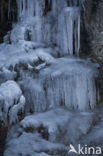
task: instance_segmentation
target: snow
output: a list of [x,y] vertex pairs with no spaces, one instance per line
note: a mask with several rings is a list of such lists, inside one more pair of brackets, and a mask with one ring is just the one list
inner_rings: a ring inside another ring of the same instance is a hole
[[24,118],[25,119],[20,122],[20,125],[12,127],[9,131],[7,139],[6,149],[4,155],[7,156],[17,155],[22,154],[23,156],[27,154],[31,155],[36,152],[39,153],[43,152],[47,154],[53,155],[57,154],[57,156],[62,155],[66,155],[69,148],[70,147],[68,147],[70,143],[76,143],[83,135],[87,135],[91,129],[96,117],[92,112],[84,112],[78,113],[69,111],[63,108],[60,109],[50,110],[48,112],[40,113],[36,113],[32,115],[30,115]]
[[21,154],[24,156],[28,154],[32,155],[33,153],[37,154],[41,154],[44,153],[50,155],[55,155],[59,156],[66,155],[69,150],[69,146],[70,144],[74,145],[75,148],[78,143],[80,143],[82,147],[82,145],[87,145],[91,147],[92,146],[94,147],[98,145],[98,146],[103,147],[103,117],[102,113],[103,109],[102,105],[97,109],[95,109],[92,113],[91,111],[85,112],[68,111],[67,109],[63,108],[53,109],[46,112],[39,113],[34,113],[33,115],[29,115],[24,118],[19,124],[12,127],[10,129],[8,133],[6,144],[6,149],[4,155],[7,156],[17,155]]
[[0,87],[0,120],[1,120],[6,123],[7,123],[9,119],[9,123],[11,124],[14,123],[17,119],[18,121],[17,113],[18,115],[19,110],[22,110],[23,111],[25,103],[25,99],[20,88],[19,87],[16,82],[12,81],[10,81],[10,80],[6,82],[1,84]]
[[[31,42],[27,42],[23,41],[21,43],[9,45],[4,43],[0,45],[0,56],[1,54],[0,63],[0,67],[6,67],[4,68],[8,67],[7,68],[11,65],[14,67],[17,64],[23,63],[23,62],[27,63],[32,62],[36,62],[40,59],[39,58],[44,61],[48,63],[50,63],[54,60],[52,56],[48,53],[52,53],[53,50],[49,48],[39,48],[35,49],[34,46],[35,48],[35,43]],[[26,50],[27,48],[28,50],[28,51]],[[6,56],[5,54],[6,52]]]
[[[91,127],[93,120],[94,120],[93,115],[93,114],[88,112],[86,113],[76,113],[65,110],[67,109],[62,108],[58,108],[58,109],[48,111],[44,113],[41,113],[28,116],[24,118],[25,119],[21,121],[21,124],[20,124],[23,129],[29,129],[30,126],[35,131],[42,127],[42,129],[41,133],[46,133],[48,136],[50,141],[55,142],[60,141],[58,142],[69,144],[70,142],[74,142],[79,139],[79,137],[83,135],[83,134],[87,134],[87,133]],[[77,126],[78,124],[78,128]],[[63,133],[63,137],[62,135]]]
[[16,78],[17,74],[15,71],[11,71],[4,67],[0,70],[0,84],[8,80],[14,80]]
[[[7,146],[10,147],[5,151],[4,156],[15,156],[13,155],[17,156],[21,154],[22,156],[29,155],[31,156],[35,154],[42,155],[42,151],[47,153],[52,152],[58,151],[61,152],[64,150],[65,150],[65,146],[60,144],[55,144],[45,140],[41,138],[41,136],[37,133],[34,134],[30,133],[26,133],[24,132],[18,139],[16,138],[12,139],[8,144]],[[48,154],[44,154],[44,156],[48,156]],[[11,147],[12,145],[12,149]]]

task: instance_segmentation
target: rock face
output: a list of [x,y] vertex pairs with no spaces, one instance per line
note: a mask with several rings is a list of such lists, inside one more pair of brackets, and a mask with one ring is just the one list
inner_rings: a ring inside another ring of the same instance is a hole
[[16,21],[17,13],[17,9],[16,0],[0,0],[0,42],[4,41],[3,40],[3,36],[11,29],[12,21]]
[[103,55],[103,38],[102,40],[103,36],[103,17],[102,19],[103,11],[103,2],[102,0],[96,1],[98,0],[86,0],[85,4],[85,8],[82,18],[83,16],[83,21],[82,36],[81,43],[82,41],[81,46],[82,44],[82,50],[87,53],[88,50],[89,55],[91,52],[94,56],[94,54],[100,59],[102,59]]
[[3,154],[5,147],[5,142],[7,134],[7,130],[8,130],[6,126],[4,124],[3,125],[1,121],[0,124],[0,156],[3,156]]

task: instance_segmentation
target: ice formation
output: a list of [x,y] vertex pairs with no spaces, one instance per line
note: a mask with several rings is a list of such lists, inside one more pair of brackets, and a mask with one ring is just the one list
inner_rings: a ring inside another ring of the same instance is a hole
[[98,75],[97,65],[96,64],[92,64],[89,60],[85,60],[77,58],[73,58],[67,57],[69,58],[62,58],[55,60],[51,64],[49,67],[48,64],[42,63],[44,64],[38,65],[35,69],[39,72],[37,77],[28,78],[24,76],[20,83],[22,87],[27,102],[26,107],[26,112],[32,111],[33,112],[42,112],[47,110],[51,108],[55,108],[63,106],[69,109],[81,110],[83,111],[94,108],[98,99],[95,83],[96,78]]
[[[59,0],[48,1],[40,0],[17,0],[18,12],[18,23],[14,26],[12,31],[7,34],[3,40],[7,43],[3,43],[0,47],[2,58],[0,58],[0,74],[3,77],[0,82],[1,84],[3,81],[16,79],[20,84],[22,88],[26,98],[26,110],[31,111],[41,112],[46,110],[50,108],[55,108],[60,106],[64,106],[70,109],[83,110],[92,109],[96,104],[97,94],[96,92],[95,79],[97,75],[97,70],[95,66],[87,60],[85,60],[74,58],[65,58],[57,59],[51,56],[51,53],[53,56],[55,52],[58,53],[54,56],[72,55],[74,54],[79,56],[80,42],[80,19],[81,5],[83,5],[84,0],[71,0],[67,2],[66,0],[61,0],[61,4]],[[53,47],[58,46],[58,51],[51,52],[51,50],[45,47],[51,46],[51,42]],[[6,58],[5,56],[4,51],[8,51]],[[9,7],[9,13],[10,11],[10,5]],[[8,44],[10,39],[10,44],[12,45]]]
[[[10,122],[10,130],[9,130],[6,142],[6,149],[3,156],[29,155],[32,156],[46,156],[55,155],[59,156],[68,155],[68,146],[71,142],[75,144],[78,142],[84,143],[85,138],[89,144],[93,140],[93,136],[98,132],[98,128],[96,131],[94,124],[101,118],[102,121],[102,118],[98,112],[89,111],[95,108],[96,103],[100,97],[98,88],[96,88],[95,82],[98,75],[97,64],[92,63],[89,59],[81,59],[78,57],[73,57],[72,55],[79,56],[80,46],[80,28],[81,6],[83,6],[84,0],[17,0],[18,14],[18,20],[17,24],[13,24],[13,28],[4,38],[4,43],[0,45],[0,116],[0,120],[6,123]],[[19,120],[19,112],[22,111],[26,117],[17,123],[15,122]],[[8,16],[10,15],[10,0],[9,1]],[[102,123],[97,125],[101,126],[100,132],[102,136]],[[96,139],[100,138],[99,134]],[[91,130],[94,125],[93,131]]]
[[[82,110],[93,109],[96,103],[96,93],[95,82],[95,78],[98,72],[96,71],[94,66],[88,61],[83,60],[79,59],[71,58],[61,58],[50,67],[52,68],[47,68],[41,71],[40,76],[40,77],[44,78],[44,84],[46,92],[47,98],[47,102],[49,105],[49,107],[53,107],[54,108],[58,106],[65,106],[70,109],[71,108]],[[62,65],[61,63],[62,61]]]
[[29,79],[23,81],[23,88],[24,94],[26,98],[26,106],[25,111],[28,112],[42,112],[46,110],[47,110],[47,105],[46,100],[45,93],[42,86],[39,81],[40,80],[34,79],[29,78]]
[[[78,56],[79,56],[80,44],[80,8],[78,7],[67,7],[62,11],[64,12],[60,15],[59,20],[59,28],[60,30],[58,40],[59,43],[58,43],[60,47],[63,54],[64,55],[74,55],[74,54]],[[62,35],[62,39],[61,37]]]
[[18,120],[18,112],[21,110],[23,113],[25,104],[25,99],[23,95],[22,96],[22,92],[18,85],[17,86],[16,82],[12,81],[8,81],[6,82],[1,84],[0,89],[0,120],[4,122],[4,123],[8,123],[9,122],[11,124]]
[[[32,156],[35,153],[41,154],[41,152],[44,152],[46,156],[46,154],[50,155],[55,155],[59,156],[68,155],[69,146],[68,146],[71,142],[74,146],[77,142],[79,142],[85,143],[85,138],[89,135],[93,134],[91,131],[93,124],[99,116],[95,113],[89,112],[80,112],[78,113],[69,111],[63,108],[62,109],[58,108],[60,109],[51,110],[44,113],[42,113],[30,115],[24,118],[25,119],[20,122],[20,124],[15,126],[11,128],[8,134],[7,141],[7,147],[5,151],[4,156],[10,156],[22,154],[22,156],[26,156],[24,155],[29,154]],[[89,142],[90,143],[92,139],[87,141]],[[101,133],[103,134],[103,130]],[[83,141],[84,138],[84,142]]]
[[[19,22],[12,32],[11,37],[12,42],[14,42],[18,40],[19,39],[31,40],[35,42],[42,43],[44,43],[49,46],[52,45],[59,46],[60,50],[59,55],[63,56],[67,54],[72,55],[76,54],[75,55],[79,56],[80,44],[80,17],[81,7],[83,4],[84,0],[71,0],[69,1],[65,0],[61,0],[61,2],[58,0],[31,0],[17,0],[18,12],[18,18]],[[17,34],[16,36],[14,35]]]

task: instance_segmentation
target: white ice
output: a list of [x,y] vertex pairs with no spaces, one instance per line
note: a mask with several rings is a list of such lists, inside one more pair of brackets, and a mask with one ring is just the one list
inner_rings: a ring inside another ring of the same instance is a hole
[[40,75],[39,77],[42,82],[44,87],[45,87],[46,93],[47,103],[49,108],[54,108],[60,106],[64,106],[70,109],[83,110],[92,109],[95,107],[96,103],[96,95],[95,78],[97,77],[98,73],[98,72],[96,69],[96,65],[92,64],[89,60],[85,60],[72,58],[67,57],[69,58],[61,58],[56,60],[51,66],[40,71]]
[[35,42],[42,43],[43,43],[49,46],[49,45],[53,44],[59,46],[60,50],[60,55],[62,56],[66,54],[79,56],[80,44],[80,14],[81,6],[83,5],[84,1],[85,0],[70,0],[69,5],[66,0],[61,0],[61,2],[58,1],[60,0],[52,0],[51,2],[48,0],[48,4],[46,1],[42,0],[30,0],[32,1],[26,0],[17,0],[18,12],[18,19],[19,23],[17,25],[13,30],[10,37],[12,42],[15,42],[22,39],[30,40]]
[[6,150],[4,156],[9,156],[21,154],[25,156],[25,154],[29,154],[31,155],[36,152],[39,153],[43,152],[47,154],[53,155],[57,154],[58,155],[63,155],[62,151],[63,153],[64,151],[64,155],[66,155],[68,151],[66,150],[69,149],[69,144],[72,143],[74,144],[79,141],[82,136],[87,135],[90,131],[94,122],[96,121],[96,115],[95,115],[91,112],[84,112],[78,113],[65,110],[67,109],[62,108],[60,109],[51,110],[49,111],[44,113],[34,114],[26,117],[21,121],[20,125],[15,126],[11,128],[8,134],[7,141]]
[[12,81],[11,82],[10,80],[6,82],[1,84],[0,87],[0,120],[4,122],[4,123],[8,123],[9,122],[11,124],[18,120],[18,116],[17,116],[19,111],[22,110],[22,112],[23,112],[25,104],[25,99],[20,88],[19,87],[16,82]]

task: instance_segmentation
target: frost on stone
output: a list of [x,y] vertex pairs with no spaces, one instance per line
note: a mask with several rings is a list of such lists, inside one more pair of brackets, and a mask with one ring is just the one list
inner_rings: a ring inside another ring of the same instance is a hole
[[12,43],[16,43],[20,41],[21,40],[25,40],[25,37],[26,27],[18,24],[15,26],[14,27],[11,32],[10,36],[10,40]]
[[8,80],[14,80],[16,78],[17,74],[15,71],[11,71],[8,69],[4,67],[2,69],[1,67],[0,74],[0,84]]
[[[38,131],[41,127],[41,129],[40,133],[45,137],[52,142],[60,142],[65,144],[69,144],[71,142],[76,142],[79,138],[80,136],[85,135],[87,134],[90,129],[92,125],[92,124],[95,120],[93,113],[86,112],[76,113],[65,110],[67,109],[62,108],[58,108],[58,109],[48,111],[44,113],[41,113],[28,116],[23,119],[20,124],[22,128],[26,130],[26,129],[30,129],[30,128],[35,131],[37,130]],[[78,128],[77,126],[78,124]]]
[[57,154],[59,156],[66,155],[68,151],[67,150],[70,143],[74,143],[78,142],[81,137],[88,134],[92,127],[93,122],[95,122],[95,118],[96,118],[94,114],[90,112],[85,112],[77,113],[69,111],[63,108],[59,109],[52,110],[42,113],[30,115],[26,117],[21,121],[19,125],[15,126],[10,129],[8,134],[6,148],[4,156],[9,156],[22,154],[24,156],[27,154],[31,155],[36,152],[39,153],[43,152],[49,155],[53,155]]
[[[52,154],[55,153],[53,154],[57,153],[59,155],[58,153],[64,153],[66,150],[65,146],[62,144],[57,143],[57,144],[50,142],[42,138],[40,134],[36,133],[29,133],[23,132],[21,136],[20,137],[11,139],[10,142],[7,143],[8,148],[7,149],[6,151],[5,149],[4,156],[15,156],[13,155],[17,156],[20,155],[24,156],[26,155],[35,156],[33,155],[42,156],[49,156]],[[49,153],[51,154],[49,155]]]
[[16,44],[11,44],[13,45],[6,44],[4,43],[0,45],[0,56],[1,54],[0,61],[0,67],[3,68],[9,68],[10,66],[15,67],[16,64],[25,63],[25,64],[29,63],[33,63],[33,62],[35,63],[40,60],[39,59],[39,58],[43,61],[51,64],[51,62],[55,59],[51,56],[52,52],[52,51],[56,51],[50,48],[41,48],[35,49],[36,43],[27,41],[23,41]]
[[12,81],[11,82],[10,80],[6,82],[1,84],[0,87],[0,120],[4,122],[4,123],[8,123],[9,122],[10,124],[15,123],[18,119],[18,112],[21,111],[22,111],[23,114],[25,103],[25,99],[20,88],[19,87],[16,82]]

